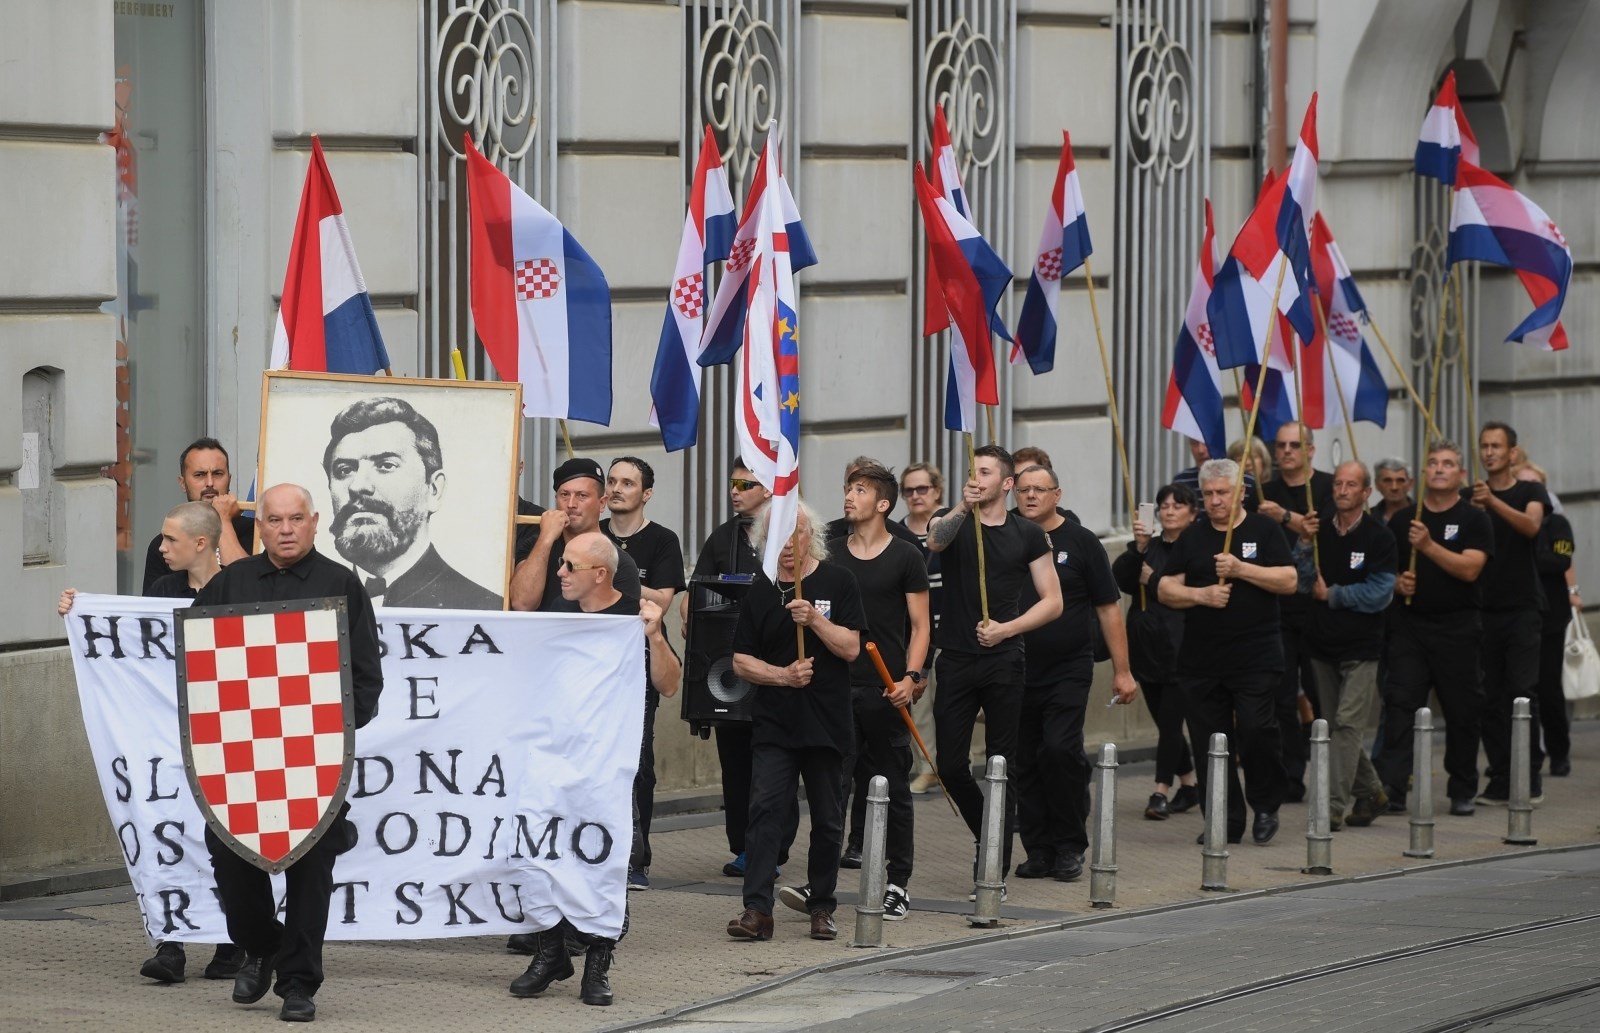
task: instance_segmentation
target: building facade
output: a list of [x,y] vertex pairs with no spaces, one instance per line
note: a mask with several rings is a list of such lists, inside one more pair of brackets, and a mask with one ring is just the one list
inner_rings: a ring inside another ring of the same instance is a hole
[[[1095,243],[1092,286],[1082,270],[1065,280],[1056,371],[1005,373],[994,435],[1007,444],[1040,444],[1054,455],[1071,506],[1102,533],[1127,525],[1096,330],[1102,332],[1140,499],[1187,460],[1158,420],[1172,346],[1194,270],[1204,198],[1213,200],[1222,247],[1246,215],[1263,171],[1269,123],[1266,0],[171,0],[66,0],[5,6],[0,18],[0,368],[21,406],[0,408],[0,564],[7,564],[0,642],[0,866],[44,864],[114,849],[87,757],[55,599],[61,588],[135,591],[145,546],[175,501],[178,452],[195,436],[213,434],[233,453],[236,490],[250,485],[259,428],[260,387],[312,134],[321,136],[397,375],[449,376],[448,349],[461,345],[473,375],[488,375],[465,305],[463,136],[469,133],[570,228],[609,275],[616,317],[612,425],[572,427],[580,453],[644,455],[659,471],[652,514],[694,544],[725,515],[725,477],[733,449],[730,376],[710,373],[700,446],[668,457],[648,422],[648,382],[699,133],[713,125],[739,196],[772,118],[781,125],[786,166],[820,263],[802,275],[803,485],[828,512],[846,459],[865,452],[896,466],[931,458],[958,478],[965,446],[941,429],[945,341],[921,339],[923,260],[909,171],[927,152],[933,109],[945,107],[977,223],[1020,278],[1002,313],[1019,311],[1064,128],[1071,131]],[[1577,531],[1583,582],[1600,575],[1587,545],[1600,541],[1598,305],[1600,205],[1599,7],[1572,0],[1288,0],[1285,120],[1292,134],[1314,89],[1320,94],[1321,204],[1386,338],[1421,383],[1444,319],[1441,425],[1470,442],[1469,417],[1507,419],[1551,475]],[[1459,309],[1439,296],[1449,198],[1416,183],[1409,166],[1418,126],[1442,75],[1454,69],[1486,164],[1544,206],[1566,233],[1578,265],[1565,313],[1573,350],[1557,357],[1500,343],[1529,307],[1513,277],[1474,271]],[[664,787],[716,780],[714,756],[690,745],[671,714],[663,718]],[[1396,390],[1386,429],[1358,425],[1360,456],[1416,455],[1420,423]],[[559,439],[555,427],[529,421],[525,495],[542,500]],[[1349,453],[1343,431],[1319,442],[1319,463]]]

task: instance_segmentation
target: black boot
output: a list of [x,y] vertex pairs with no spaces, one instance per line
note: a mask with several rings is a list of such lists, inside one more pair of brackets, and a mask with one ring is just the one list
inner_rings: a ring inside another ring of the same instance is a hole
[[525,972],[511,983],[509,992],[518,998],[534,997],[544,992],[552,982],[569,978],[574,974],[574,969],[559,928],[534,933],[535,945],[534,959]]
[[608,976],[615,946],[614,941],[607,940],[596,943],[587,949],[581,989],[581,1000],[585,1005],[610,1006],[613,1002],[613,995]]

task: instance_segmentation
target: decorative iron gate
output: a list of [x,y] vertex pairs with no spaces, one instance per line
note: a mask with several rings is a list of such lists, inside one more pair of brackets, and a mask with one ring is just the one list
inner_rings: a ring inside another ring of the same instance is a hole
[[[1475,414],[1468,402],[1477,395],[1478,357],[1475,313],[1478,283],[1478,263],[1465,263],[1460,267],[1461,296],[1459,305],[1446,263],[1452,199],[1451,188],[1430,178],[1414,176],[1414,242],[1410,266],[1410,373],[1417,390],[1430,405],[1439,430],[1464,448],[1463,463],[1470,469],[1476,449],[1476,429],[1470,425]],[[1412,419],[1411,443],[1419,467],[1414,473],[1420,483],[1420,468],[1430,441],[1426,421],[1419,417]],[[1436,350],[1438,354],[1437,400],[1433,400]],[[1442,349],[1439,335],[1441,320],[1443,325]]]

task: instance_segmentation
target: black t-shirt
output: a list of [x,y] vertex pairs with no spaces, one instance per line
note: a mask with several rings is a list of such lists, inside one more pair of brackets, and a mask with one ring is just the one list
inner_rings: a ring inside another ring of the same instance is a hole
[[1536,563],[1547,604],[1542,625],[1546,632],[1560,631],[1565,629],[1572,615],[1572,606],[1564,574],[1571,566],[1575,552],[1575,541],[1570,522],[1563,514],[1547,512],[1536,542]]
[[[905,595],[928,590],[928,576],[920,553],[914,546],[892,536],[883,551],[870,560],[859,559],[850,552],[847,536],[829,541],[830,559],[855,577],[861,599],[869,638],[874,642],[892,678],[899,679],[906,673],[910,628]],[[856,686],[881,687],[881,678],[865,649],[851,665],[851,683]]]
[[187,572],[173,571],[157,578],[147,586],[143,593],[144,597],[159,598],[171,598],[196,599],[198,592],[189,585]]
[[600,521],[600,530],[618,546],[636,565],[642,586],[654,589],[670,589],[680,592],[685,586],[683,555],[677,534],[670,529],[652,520],[631,535],[624,537],[613,533],[609,518]]
[[[1509,523],[1493,512],[1485,510],[1493,527],[1495,550],[1482,574],[1484,609],[1500,611],[1523,610],[1545,610],[1546,604],[1536,568],[1536,538],[1527,537],[1514,530]],[[1547,516],[1552,507],[1546,489],[1540,483],[1517,480],[1504,491],[1490,489],[1494,496],[1514,509],[1525,512],[1531,503],[1540,503]]]
[[[932,553],[927,546],[927,534],[917,534],[906,527],[907,532],[911,534],[923,558],[927,572],[929,585],[929,607],[932,631],[936,642],[941,615],[943,575],[940,554]],[[927,666],[931,666],[933,658],[933,646],[931,642]],[[935,514],[935,518],[948,510],[940,509]]]
[[[847,538],[851,532],[851,526],[847,518],[841,517],[829,522],[826,527],[826,538],[830,543],[837,538]],[[903,525],[902,521],[891,519],[886,519],[886,527],[891,535],[912,545],[918,544],[916,535]]]
[[[1112,563],[1112,574],[1120,589],[1131,597],[1125,617],[1132,674],[1141,682],[1166,683],[1174,677],[1177,652],[1183,635],[1184,611],[1164,606],[1157,597],[1155,578],[1163,568],[1172,545],[1158,535],[1151,538],[1146,553],[1139,553],[1136,542],[1129,541],[1124,552]],[[1152,580],[1148,586],[1140,586],[1141,569],[1146,563],[1152,569]]]
[[[1065,666],[1075,661],[1088,660],[1092,665],[1092,627],[1096,619],[1094,607],[1117,602],[1120,596],[1103,546],[1095,535],[1073,520],[1065,520],[1061,525],[1045,533],[1052,552],[1052,562],[1062,590],[1063,613],[1053,621],[1024,635],[1026,650],[1026,681],[1029,685],[1046,683],[1057,677]],[[1024,611],[1039,600],[1030,578],[1023,586],[1020,607]]]
[[[790,748],[825,747],[847,755],[853,747],[854,731],[849,664],[832,653],[810,629],[805,630],[805,655],[814,659],[812,681],[803,688],[757,684],[752,705],[752,741],[756,744],[775,744]],[[785,667],[797,659],[796,625],[784,605],[793,597],[793,584],[778,586],[759,573],[740,608],[731,651],[752,656],[776,666]],[[866,626],[860,595],[852,573],[827,561],[803,579],[801,594],[836,625],[863,632]]]
[[[145,561],[141,594],[148,596],[152,585],[156,580],[172,572],[160,554],[161,536],[159,531],[149,544]],[[240,514],[231,521],[236,536],[247,553],[254,552],[256,522],[250,515]]]
[[[1340,535],[1334,525],[1334,513],[1330,508],[1321,519],[1317,542],[1322,580],[1330,587],[1360,584],[1376,573],[1398,574],[1394,536],[1380,520],[1366,514],[1348,534]],[[1371,660],[1382,656],[1385,612],[1365,613],[1349,608],[1332,608],[1329,603],[1306,596],[1311,601],[1306,621],[1306,636],[1312,656],[1332,661]]]
[[[1279,474],[1268,480],[1262,487],[1263,498],[1276,504],[1291,512],[1304,515],[1313,510],[1318,513],[1326,513],[1332,509],[1332,475],[1323,471],[1313,470],[1309,481],[1315,506],[1308,509],[1306,484],[1290,487]],[[1285,621],[1297,626],[1302,625],[1311,601],[1310,596],[1291,595],[1280,598],[1280,614]],[[1285,525],[1282,531],[1291,548],[1295,537]]]
[[[564,555],[566,539],[563,535],[553,543],[548,562],[544,590],[538,610],[542,612],[581,612],[576,602],[567,600],[562,596],[558,570]],[[613,587],[635,604],[635,614],[640,596],[640,579],[638,569],[627,553],[618,548],[619,562],[613,576]]]
[[[515,524],[514,562],[519,564],[530,554],[537,541],[539,530],[539,524]],[[519,496],[516,511],[519,516],[532,516],[543,515],[545,508]]]
[[754,574],[762,570],[762,559],[754,550],[747,532],[752,523],[750,518],[735,516],[717,527],[706,539],[697,557],[693,572],[694,577],[713,577],[724,574]]
[[[1231,672],[1275,670],[1283,667],[1278,595],[1239,579],[1233,579],[1229,604],[1221,610],[1200,605],[1184,609],[1185,625],[1177,663],[1180,673],[1201,676],[1225,675]],[[1160,573],[1161,577],[1182,574],[1188,587],[1197,588],[1218,584],[1215,556],[1223,551],[1225,532],[1217,529],[1204,516],[1189,526],[1173,545]],[[1231,554],[1249,563],[1267,567],[1292,566],[1292,558],[1280,525],[1260,514],[1246,514],[1232,535]],[[1147,590],[1158,592],[1158,580],[1152,577]]]
[[[976,531],[977,512],[968,512],[953,542],[940,553],[945,590],[941,602],[943,615],[936,638],[938,647],[968,654],[1020,652],[1025,648],[1022,636],[1011,637],[989,651],[977,643],[976,628],[983,616],[979,591]],[[1038,525],[1009,511],[1003,524],[982,526],[990,619],[996,623],[1013,620],[1022,612],[1021,595],[1023,586],[1031,581],[1030,562],[1049,553],[1049,542]]]
[[[1483,574],[1474,582],[1468,583],[1451,576],[1427,557],[1419,554],[1416,571],[1416,591],[1408,607],[1403,596],[1397,595],[1390,608],[1421,614],[1447,614],[1481,609]],[[1435,542],[1457,554],[1470,550],[1482,551],[1492,560],[1495,553],[1494,533],[1488,515],[1464,500],[1459,500],[1446,511],[1435,513],[1424,504],[1422,511],[1422,521]],[[1395,514],[1388,525],[1397,545],[1397,564],[1400,571],[1408,570],[1412,551],[1409,541],[1409,529],[1416,510],[1402,510]]]

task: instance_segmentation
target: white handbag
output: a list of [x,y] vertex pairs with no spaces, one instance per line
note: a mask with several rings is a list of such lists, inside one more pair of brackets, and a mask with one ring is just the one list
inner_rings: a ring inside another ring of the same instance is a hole
[[1562,685],[1566,699],[1575,701],[1584,699],[1600,694],[1600,655],[1597,651],[1582,612],[1575,609],[1565,634],[1564,664],[1562,674]]

